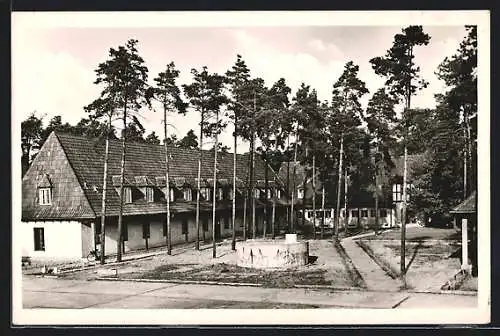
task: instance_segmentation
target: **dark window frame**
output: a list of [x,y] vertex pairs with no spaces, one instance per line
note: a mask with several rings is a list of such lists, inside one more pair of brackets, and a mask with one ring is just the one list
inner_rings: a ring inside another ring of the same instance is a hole
[[45,251],[45,245],[44,228],[42,227],[35,227],[33,228],[34,236],[34,251]]

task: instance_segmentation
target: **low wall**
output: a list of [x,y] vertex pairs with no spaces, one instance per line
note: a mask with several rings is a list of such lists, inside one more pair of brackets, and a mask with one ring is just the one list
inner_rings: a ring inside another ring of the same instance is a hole
[[288,242],[285,240],[250,240],[237,244],[237,265],[243,267],[266,269],[283,269],[292,268],[308,264],[309,254],[309,246],[308,242]]

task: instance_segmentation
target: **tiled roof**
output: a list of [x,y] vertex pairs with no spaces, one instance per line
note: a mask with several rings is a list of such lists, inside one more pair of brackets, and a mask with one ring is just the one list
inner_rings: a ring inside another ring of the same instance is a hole
[[475,213],[476,211],[476,191],[474,191],[469,197],[453,209],[449,213],[456,214]]
[[[55,133],[81,185],[86,184],[89,188],[84,190],[86,196],[95,213],[100,214],[101,210],[104,163],[105,141],[62,133]],[[165,150],[163,145],[156,145],[140,143],[127,143],[125,173],[125,184],[137,185],[137,176],[140,182],[151,182],[160,187],[162,181],[165,186]],[[199,150],[169,147],[169,177],[172,183],[176,185],[182,181],[196,185]],[[117,215],[119,211],[119,197],[117,191],[119,184],[121,161],[121,140],[111,140],[109,147],[107,207],[106,212],[110,215]],[[124,213],[128,215],[161,213],[165,213],[165,204],[158,202],[145,203],[138,202],[124,205]],[[232,184],[233,174],[233,153],[219,153],[218,158],[218,177]],[[202,182],[213,178],[213,151],[203,151],[202,176]],[[247,181],[248,167],[248,154],[238,155],[237,162],[237,177],[239,181]],[[255,169],[255,179],[264,180],[264,162],[256,156]],[[183,203],[178,210],[186,209],[187,205]],[[177,208],[176,202],[171,205],[173,210]],[[272,172],[269,172],[269,179],[272,180]]]

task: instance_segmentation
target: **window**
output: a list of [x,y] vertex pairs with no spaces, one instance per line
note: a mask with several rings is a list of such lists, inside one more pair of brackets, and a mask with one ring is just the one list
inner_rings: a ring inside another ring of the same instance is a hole
[[397,202],[402,201],[402,188],[401,184],[394,184],[393,187],[393,201]]
[[297,198],[304,198],[304,189],[300,188],[297,190]]
[[183,191],[183,197],[185,201],[192,201],[192,190],[188,188],[185,188]]
[[354,217],[358,217],[359,215],[359,211],[357,210],[352,210],[351,212],[351,216]]
[[207,200],[205,201],[210,201],[210,189],[208,188],[200,188],[200,192],[202,199]]
[[267,189],[267,199],[271,199],[272,197],[272,190],[271,189]]
[[376,211],[373,209],[371,209],[370,212],[370,217],[374,218],[375,216],[376,218]]
[[150,238],[150,224],[148,223],[143,223],[142,225],[142,229],[143,239],[147,239]]
[[146,201],[149,202],[154,202],[154,189],[151,187],[147,187],[146,190]]
[[170,202],[174,202],[175,200],[175,190],[173,188],[169,188],[169,200]]
[[228,198],[229,200],[233,200],[234,196],[234,189],[232,188],[231,187],[228,191]]
[[44,228],[34,228],[34,250],[37,251],[45,251],[44,234]]
[[260,198],[260,190],[258,189],[254,189],[254,198],[256,198],[256,199]]
[[128,226],[126,222],[123,222],[122,225],[122,235],[123,241],[128,241]]
[[384,218],[387,217],[387,210],[385,209],[381,209],[380,212],[380,217]]
[[361,210],[361,217],[363,218],[367,218],[368,216],[368,210]]
[[331,214],[329,211],[326,211],[325,216],[325,218],[330,218]]
[[52,201],[52,197],[51,188],[40,188],[39,191],[39,201],[40,205],[51,205]]
[[204,232],[207,232],[208,230],[208,218],[204,217],[206,218],[203,218],[202,225]]
[[228,229],[230,228],[229,221],[230,223],[229,219],[229,216],[225,216],[227,217],[224,217],[224,229]]
[[124,203],[132,203],[132,191],[130,187],[124,187]]
[[224,198],[224,193],[222,188],[217,188],[217,192],[218,196],[217,195],[217,200],[223,200]]
[[183,234],[187,235],[188,233],[188,221],[187,219],[183,219],[181,225],[182,223],[182,234]]
[[279,189],[275,191],[277,192],[277,198],[280,199],[281,199],[281,190]]

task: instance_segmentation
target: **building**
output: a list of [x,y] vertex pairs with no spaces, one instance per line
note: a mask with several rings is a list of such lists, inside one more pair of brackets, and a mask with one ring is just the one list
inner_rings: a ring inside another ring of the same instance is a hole
[[[66,258],[71,259],[84,257],[100,243],[105,142],[101,140],[53,132],[47,139],[22,180],[22,217],[23,255],[36,258]],[[196,241],[195,211],[196,207],[198,161],[199,151],[195,149],[169,148],[170,181],[168,187],[165,178],[165,146],[140,143],[127,143],[125,170],[123,218],[123,251],[128,251],[166,245],[166,196],[171,200],[171,238],[172,244]],[[236,193],[233,192],[233,153],[219,153],[216,187],[217,193],[213,194],[213,151],[203,151],[200,187],[200,238],[210,240],[212,236],[212,198],[216,197],[216,238],[220,239],[232,234],[232,196],[236,196],[236,230],[241,232],[243,228],[243,206],[247,208],[247,229],[251,226],[250,202],[244,202],[244,195],[248,185],[249,155],[238,155]],[[121,156],[121,141],[110,140],[106,201],[105,244],[107,254],[116,253],[117,249]],[[283,188],[273,180],[274,172],[269,168],[268,173],[272,180],[267,184],[272,192],[262,192],[265,169],[264,163],[258,157],[255,162],[256,196],[257,229],[262,231],[264,209],[272,203],[277,204],[277,211],[282,211],[279,199],[272,202],[269,197],[273,195],[284,197]]]

